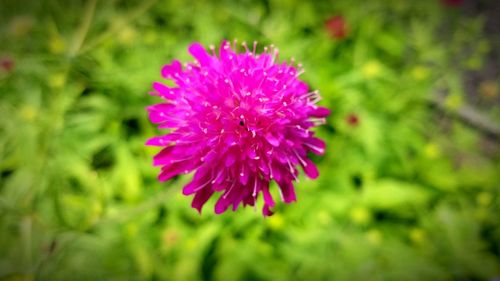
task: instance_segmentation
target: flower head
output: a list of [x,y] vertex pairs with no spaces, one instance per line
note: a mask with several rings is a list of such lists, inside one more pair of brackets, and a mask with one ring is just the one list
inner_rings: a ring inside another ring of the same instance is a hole
[[347,36],[348,32],[348,28],[345,20],[343,16],[339,15],[338,15],[331,17],[325,21],[325,26],[330,36],[335,39],[343,39]]
[[176,60],[162,68],[162,76],[173,81],[177,85],[173,87],[154,81],[152,94],[163,98],[165,102],[148,107],[150,120],[161,128],[170,128],[170,133],[149,139],[146,144],[164,147],[153,159],[153,165],[162,166],[159,181],[166,181],[177,175],[195,171],[192,181],[182,188],[185,195],[195,194],[191,205],[200,212],[203,206],[214,193],[221,193],[215,205],[215,213],[219,214],[227,210],[230,205],[235,211],[240,204],[253,206],[261,193],[264,199],[263,215],[270,215],[275,202],[269,189],[270,181],[276,181],[283,201],[289,203],[296,200],[293,183],[298,175],[297,167],[301,165],[307,177],[316,178],[319,173],[314,163],[307,157],[308,151],[322,156],[326,145],[309,129],[323,123],[330,110],[315,105],[320,98],[316,91],[309,91],[307,84],[297,79],[303,70],[299,67],[277,61],[278,49],[265,47],[262,54],[255,53],[256,43],[251,51],[244,43],[245,51],[238,54],[229,42],[224,41],[217,54],[213,46],[207,51],[198,42],[191,45],[188,50],[197,61],[183,66]]

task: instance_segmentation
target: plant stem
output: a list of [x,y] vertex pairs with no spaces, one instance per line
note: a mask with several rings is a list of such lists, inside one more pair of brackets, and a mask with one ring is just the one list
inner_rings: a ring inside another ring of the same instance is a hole
[[82,21],[76,33],[70,46],[68,54],[70,58],[76,56],[80,49],[84,41],[89,29],[94,13],[97,0],[89,0],[86,4]]
[[143,2],[136,8],[131,12],[127,14],[123,20],[117,24],[112,25],[109,29],[93,40],[91,41],[81,48],[80,53],[84,53],[92,49],[100,44],[105,40],[110,37],[116,32],[122,28],[131,21],[138,17],[148,10],[148,9],[152,7],[156,0],[148,0]]
[[431,99],[430,103],[435,106],[440,110],[445,112],[457,118],[463,122],[489,136],[497,139],[500,138],[500,125],[475,109],[468,105],[461,106],[461,107],[455,110],[449,109],[446,105],[442,97],[436,97],[438,98]]

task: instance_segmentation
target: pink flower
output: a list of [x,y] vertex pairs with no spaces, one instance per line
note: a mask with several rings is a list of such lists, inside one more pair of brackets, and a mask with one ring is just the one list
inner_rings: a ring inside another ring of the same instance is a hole
[[176,60],[162,68],[162,76],[175,82],[175,88],[159,82],[154,82],[152,94],[162,98],[165,102],[148,107],[150,121],[162,129],[170,129],[170,133],[149,139],[146,144],[164,147],[153,159],[154,166],[162,166],[159,181],[166,181],[177,175],[195,171],[192,181],[183,187],[183,195],[195,194],[191,205],[200,212],[203,206],[214,193],[221,193],[215,205],[215,214],[224,213],[231,204],[234,212],[240,204],[254,206],[260,194],[264,197],[263,215],[272,215],[270,208],[276,205],[268,186],[272,180],[276,182],[283,201],[287,203],[296,201],[293,182],[297,180],[298,172],[297,167],[301,165],[307,177],[318,178],[318,169],[308,157],[308,151],[322,156],[325,150],[325,143],[314,135],[310,128],[322,124],[330,110],[315,105],[320,98],[316,91],[309,92],[308,85],[298,79],[303,69],[277,61],[278,50],[272,46],[264,49],[264,54],[255,54],[256,42],[251,52],[244,43],[245,51],[238,54],[225,40],[221,45],[218,55],[212,46],[210,54],[198,42],[191,45],[188,50],[197,61],[183,66]]
[[331,17],[325,21],[325,26],[330,36],[331,37],[335,39],[343,39],[347,36],[348,32],[348,28],[345,20],[344,17],[340,15],[336,15],[336,16]]

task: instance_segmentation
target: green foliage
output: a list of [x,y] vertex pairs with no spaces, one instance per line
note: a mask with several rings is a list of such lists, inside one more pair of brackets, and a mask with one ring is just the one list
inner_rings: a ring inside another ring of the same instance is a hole
[[[492,42],[481,34],[485,18],[465,16],[460,8],[450,8],[437,1],[308,1],[284,0],[240,1],[68,1],[18,1],[1,2],[0,56],[11,56],[16,64],[12,70],[0,69],[0,280],[399,280],[491,280],[500,276],[500,167],[498,144],[429,104],[439,90],[447,89],[446,107],[453,112],[468,101],[463,77],[467,71],[482,69]],[[294,57],[305,66],[304,80],[322,93],[322,105],[333,109],[326,125],[316,132],[327,141],[327,152],[324,158],[315,158],[322,174],[315,182],[302,177],[297,185],[298,203],[278,206],[274,216],[264,219],[259,212],[249,208],[218,216],[212,214],[213,199],[200,215],[190,207],[190,200],[179,192],[190,176],[181,177],[166,183],[156,182],[157,169],[151,166],[151,158],[158,150],[143,146],[147,138],[159,134],[147,119],[145,107],[159,101],[147,94],[162,65],[175,58],[188,62],[187,45],[194,41],[217,45],[224,38],[279,46],[281,59]],[[343,15],[349,30],[345,39],[331,39],[323,21],[334,15]],[[490,116],[500,116],[494,107]],[[355,114],[358,123],[348,121]]]

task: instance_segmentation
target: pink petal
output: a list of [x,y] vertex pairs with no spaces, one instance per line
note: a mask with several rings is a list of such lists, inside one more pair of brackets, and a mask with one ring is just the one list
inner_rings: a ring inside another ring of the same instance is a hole
[[272,216],[273,214],[274,213],[270,210],[270,206],[269,206],[266,204],[265,204],[262,210],[262,212],[265,217]]
[[152,137],[146,141],[145,145],[152,146],[164,146],[168,145],[172,142],[176,140],[179,136],[175,134],[171,133],[163,136]]
[[194,197],[191,206],[196,209],[197,209],[200,214],[201,214],[202,208],[206,202],[207,202],[214,192],[211,188],[204,188],[197,192]]
[[242,185],[246,185],[248,182],[250,174],[249,168],[245,166],[247,165],[243,165],[241,169],[240,176],[240,182]]
[[236,155],[232,152],[228,152],[226,155],[225,165],[226,167],[230,167],[232,165],[236,162]]
[[321,118],[327,117],[330,113],[330,111],[328,108],[322,107],[314,107],[309,113],[310,116]]
[[304,171],[307,176],[312,179],[316,179],[319,175],[319,172],[316,166],[311,160],[307,159],[306,158],[305,163],[307,165],[302,165]]
[[264,186],[266,185],[262,186],[263,195],[265,204],[271,207],[274,207],[275,205],[275,203],[272,197],[272,196],[269,191],[269,186]]
[[323,155],[325,151],[325,146],[326,148],[325,142],[320,139],[315,137],[311,137],[304,142],[304,145],[311,151],[317,155]]
[[161,97],[163,97],[169,99],[174,99],[176,95],[175,95],[178,90],[177,88],[171,88],[163,84],[158,82],[154,82],[153,85],[153,89],[155,89]]
[[188,161],[183,161],[185,162],[176,163],[173,165],[167,165],[163,167],[161,172],[158,177],[159,181],[166,181],[172,178],[173,177],[178,175],[182,173],[190,172],[194,167],[193,163],[192,163]]
[[216,203],[216,204],[214,208],[216,214],[220,214],[224,212],[225,212],[231,203],[229,200],[229,197],[225,197],[226,193],[222,194]]
[[280,139],[272,133],[267,133],[265,136],[268,143],[275,147],[278,147],[280,143]]
[[207,66],[211,64],[212,59],[205,50],[201,44],[197,43],[194,43],[190,45],[188,49],[192,56],[196,58],[202,66]]
[[288,203],[296,201],[296,197],[294,187],[290,180],[284,180],[277,183],[280,189],[282,197],[282,200],[286,203]]
[[182,70],[182,66],[180,62],[178,60],[174,60],[170,65],[164,65],[161,71],[161,75],[165,78],[170,78],[174,76]]

